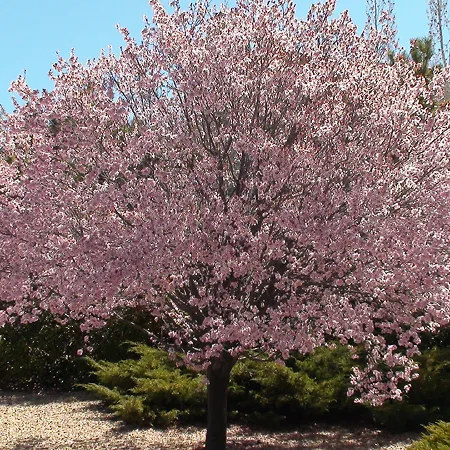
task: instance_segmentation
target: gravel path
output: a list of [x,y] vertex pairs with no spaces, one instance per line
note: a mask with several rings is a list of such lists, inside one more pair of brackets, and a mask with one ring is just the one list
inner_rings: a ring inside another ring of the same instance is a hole
[[[82,393],[72,394],[15,394],[0,392],[0,449],[5,450],[144,450],[174,450],[181,449],[200,450],[205,437],[205,428],[192,427],[174,428],[167,430],[139,429],[123,426],[120,422],[112,420],[112,416],[101,407],[101,403]],[[229,449],[279,450],[288,449],[321,450],[339,449],[346,450],[363,450],[376,449],[395,450],[406,449],[408,444],[418,437],[418,432],[394,436],[375,429],[357,427],[350,429],[337,426],[309,426],[299,430],[279,432],[268,432],[232,425],[229,430]]]

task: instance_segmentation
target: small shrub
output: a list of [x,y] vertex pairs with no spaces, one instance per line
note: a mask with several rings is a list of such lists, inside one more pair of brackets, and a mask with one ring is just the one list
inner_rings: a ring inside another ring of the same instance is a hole
[[232,419],[261,425],[274,426],[299,423],[300,421],[321,419],[327,417],[336,416],[335,412],[348,408],[348,413],[356,409],[364,413],[365,409],[359,405],[354,405],[352,401],[347,398],[347,390],[349,386],[348,378],[353,364],[350,353],[346,347],[338,345],[334,348],[326,347],[316,349],[311,355],[293,357],[288,360],[285,367],[274,362],[260,362],[249,360],[240,360],[232,370],[229,394],[229,403]]
[[[351,405],[364,412],[364,407],[354,406],[352,401],[347,398],[348,378],[353,362],[348,349],[340,345],[335,348],[320,348],[310,355],[291,359],[284,366],[271,361],[263,362],[247,359],[239,361],[232,370],[229,391],[228,402],[231,420],[273,427],[290,424],[297,424],[301,421],[322,419]],[[164,426],[177,422],[205,421],[206,388],[200,375],[186,367],[178,368],[166,353],[141,345],[135,345],[131,349],[140,359],[129,359],[113,363],[105,361],[95,362],[92,358],[87,359],[98,378],[98,384],[88,384],[86,388],[112,405],[117,416],[128,423]],[[135,403],[131,402],[130,397],[140,399]]]
[[121,396],[118,402],[111,406],[114,411],[115,411],[115,415],[126,423],[135,425],[139,425],[143,424],[145,420],[148,416],[144,415],[145,409],[142,397],[132,396]]
[[295,380],[295,374],[291,369],[272,362],[258,362],[250,360],[245,360],[237,363],[232,372],[229,390],[229,406],[232,413],[230,417],[234,420],[273,426],[281,425],[293,417],[301,414],[301,406],[298,393],[302,390],[307,391],[307,381]]
[[449,406],[448,395],[450,391],[450,346],[444,347],[436,347],[424,351],[423,354],[417,357],[417,361],[420,367],[420,377],[413,382],[411,391],[409,395],[409,401],[416,404],[423,404],[427,406],[431,406],[444,407]]
[[7,324],[0,329],[0,379],[0,389],[21,390],[29,390],[39,388],[57,388],[65,390],[71,389],[74,384],[81,381],[89,381],[82,375],[87,373],[88,366],[77,355],[77,349],[83,346],[83,336],[78,325],[74,322],[64,326],[57,324],[49,314],[43,313],[38,321],[25,325],[15,326]]
[[416,442],[411,446],[410,445],[409,450],[450,450],[450,423],[441,421],[426,427],[426,433],[423,434],[420,440]]
[[117,362],[104,361],[96,362],[93,358],[87,357],[85,359],[94,370],[98,379],[98,383],[108,387],[120,389],[122,392],[132,388],[136,385],[135,378],[141,376],[145,373],[141,365],[132,360],[125,360]]
[[424,424],[426,424],[436,420],[439,416],[439,408],[428,408],[423,405],[410,404],[407,400],[402,401],[392,401],[387,403],[380,407],[373,408],[372,413],[373,420],[376,425],[394,432],[398,432],[408,430],[417,430]]
[[326,347],[319,347],[311,354],[304,356],[299,356],[293,360],[292,364],[295,372],[307,374],[317,385],[315,392],[319,393],[310,398],[310,405],[323,415],[335,419],[340,419],[367,418],[370,416],[364,407],[354,403],[353,399],[349,398],[347,394],[350,384],[349,378],[356,361],[352,359],[351,354],[347,346],[336,344],[337,345]]
[[200,375],[187,368],[177,368],[175,362],[171,360],[165,352],[151,348],[145,345],[133,345],[130,350],[141,357],[137,360],[130,359],[113,363],[105,361],[96,362],[91,358],[87,359],[98,378],[98,384],[92,383],[85,385],[86,389],[95,394],[113,407],[116,416],[125,422],[131,424],[150,425],[164,427],[171,425],[177,421],[188,422],[203,420],[205,416],[206,394],[206,388],[202,382]]
[[[425,424],[450,417],[450,404],[447,393],[450,389],[448,365],[449,355],[448,349],[429,349],[422,355],[421,378],[413,382],[411,390],[403,402],[392,401],[379,408],[372,408],[356,404],[347,395],[350,371],[355,362],[345,346],[337,345],[333,347],[323,347],[306,356],[296,355],[288,360],[284,366],[271,361],[262,362],[250,359],[239,360],[231,372],[228,401],[229,418],[234,421],[266,426],[295,425],[301,422],[316,420],[365,420],[394,431],[416,429]],[[103,361],[88,360],[98,378],[98,385],[91,384],[89,388],[93,393],[97,388],[99,397],[118,405],[125,404],[116,408],[117,416],[128,422],[165,426],[177,420],[182,422],[205,421],[206,388],[200,375],[185,367],[178,368],[165,352],[149,348],[145,345],[136,345],[131,347],[135,358],[112,363]],[[140,398],[140,404],[129,406],[126,399],[132,396]]]

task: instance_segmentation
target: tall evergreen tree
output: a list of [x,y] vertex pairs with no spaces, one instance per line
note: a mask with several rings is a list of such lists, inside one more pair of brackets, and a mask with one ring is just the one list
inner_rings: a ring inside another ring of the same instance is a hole
[[433,67],[430,66],[433,55],[434,55],[433,42],[432,38],[430,36],[421,38],[411,39],[410,44],[410,57],[415,63],[419,65],[417,69],[416,73],[424,78],[427,82],[431,81],[433,74]]

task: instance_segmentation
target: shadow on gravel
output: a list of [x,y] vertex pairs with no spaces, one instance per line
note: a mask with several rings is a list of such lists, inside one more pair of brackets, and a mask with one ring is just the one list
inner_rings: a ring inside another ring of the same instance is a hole
[[87,401],[96,401],[98,399],[88,392],[80,391],[65,393],[50,391],[28,392],[0,391],[0,404],[13,405],[18,404],[26,406],[31,405],[54,403],[78,402]]
[[28,438],[19,441],[10,449],[13,450],[33,450],[37,449],[44,448],[43,446],[44,440],[40,438]]
[[[229,437],[228,441],[227,450],[348,450],[373,450],[379,448],[385,448],[389,446],[399,444],[399,448],[405,448],[405,441],[411,441],[419,437],[419,433],[406,433],[394,435],[386,432],[382,432],[376,429],[349,426],[345,428],[320,425],[289,432],[287,431],[274,433],[266,432],[262,430],[255,431],[255,435],[261,434],[265,435],[264,442],[259,437],[252,437],[252,429],[245,430],[248,436],[238,437]],[[203,450],[204,446],[201,443],[192,450]],[[267,443],[268,439],[271,443]]]
[[[109,450],[143,450],[143,446],[134,446],[129,443],[116,443],[113,447],[109,446],[105,448],[101,440],[96,439],[88,440],[85,439],[79,440],[74,439],[71,443],[69,448],[66,444],[64,447],[56,447],[57,450],[84,450],[88,449]],[[29,438],[17,442],[10,450],[55,450],[55,447],[48,443],[44,440],[36,438]]]

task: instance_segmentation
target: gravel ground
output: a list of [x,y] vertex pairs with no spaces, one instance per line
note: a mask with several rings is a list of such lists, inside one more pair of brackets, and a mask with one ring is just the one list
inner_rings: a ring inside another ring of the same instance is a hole
[[[101,403],[82,393],[72,394],[16,394],[0,392],[0,449],[5,450],[142,450],[174,450],[181,449],[200,450],[205,437],[205,429],[197,427],[172,428],[168,430],[140,429],[123,426],[120,422],[112,420],[112,415],[101,408]],[[279,450],[288,449],[319,450],[339,449],[346,450],[364,450],[373,449],[398,450],[405,449],[420,434],[410,433],[395,436],[375,429],[359,427],[346,428],[337,426],[314,425],[297,430],[278,432],[269,432],[233,425],[228,430],[229,449]]]

